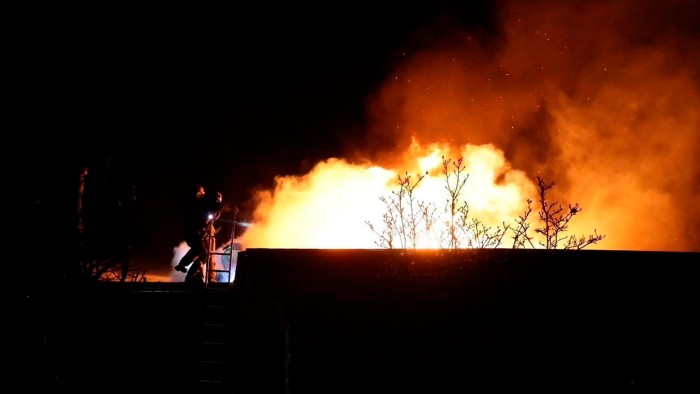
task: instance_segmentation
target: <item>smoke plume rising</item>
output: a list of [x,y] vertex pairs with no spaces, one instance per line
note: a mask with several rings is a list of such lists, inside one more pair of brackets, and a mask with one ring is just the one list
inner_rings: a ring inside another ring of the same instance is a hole
[[[486,35],[461,27],[447,16],[416,32],[387,81],[371,95],[368,114],[372,123],[362,146],[357,146],[343,159],[328,159],[303,177],[279,177],[276,189],[260,192],[253,225],[241,239],[245,247],[373,247],[365,220],[379,221],[382,207],[377,198],[396,189],[394,174],[427,172],[439,179],[439,165],[424,169],[419,163],[439,146],[439,151],[453,158],[463,156],[467,162],[480,160],[472,152],[487,150],[503,160],[493,169],[469,170],[470,182],[480,176],[475,171],[492,171],[486,186],[471,186],[469,193],[486,194],[498,187],[513,188],[520,204],[498,212],[514,218],[533,194],[536,176],[555,183],[550,198],[563,204],[579,203],[583,210],[570,224],[570,234],[603,233],[607,237],[593,248],[629,250],[700,251],[700,160],[696,159],[700,143],[699,32],[700,6],[695,1],[585,1],[581,2],[519,1],[503,3],[498,9],[498,26]],[[333,233],[342,235],[343,242],[328,240]]]

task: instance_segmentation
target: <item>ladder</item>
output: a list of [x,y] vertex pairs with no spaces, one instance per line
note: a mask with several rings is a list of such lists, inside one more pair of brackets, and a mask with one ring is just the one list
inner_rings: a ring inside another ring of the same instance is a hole
[[200,393],[224,393],[232,391],[233,363],[231,336],[232,331],[231,322],[236,312],[232,304],[232,299],[229,294],[231,290],[224,288],[206,288],[203,293],[203,308],[200,323],[197,358],[196,377],[194,384],[195,392]]
[[[236,213],[239,211],[235,210],[233,220],[229,220],[218,218],[210,221],[208,225],[204,236],[205,242],[205,260],[203,276],[206,287],[213,283],[220,283],[219,276],[223,276],[223,282],[227,284],[232,283],[234,274],[232,268],[235,262],[234,255],[240,248],[235,241]],[[222,236],[219,233],[220,228],[216,224],[230,224],[231,229],[230,234]],[[226,267],[224,263],[224,258],[228,258],[228,266]]]

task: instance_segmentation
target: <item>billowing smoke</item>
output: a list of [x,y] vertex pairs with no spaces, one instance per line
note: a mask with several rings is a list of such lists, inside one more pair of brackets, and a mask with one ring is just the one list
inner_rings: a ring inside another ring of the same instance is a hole
[[[570,233],[589,234],[595,230],[607,236],[596,248],[630,250],[700,251],[700,125],[699,65],[700,53],[700,4],[695,1],[632,1],[528,1],[504,3],[498,10],[499,27],[486,36],[439,21],[440,34],[428,26],[414,34],[415,48],[410,43],[390,77],[372,96],[368,115],[373,122],[364,145],[345,160],[322,163],[305,177],[279,177],[277,189],[259,194],[254,226],[243,236],[246,247],[271,247],[261,234],[277,239],[273,247],[321,247],[319,243],[306,244],[296,239],[305,231],[323,233],[342,231],[347,240],[369,235],[363,220],[376,218],[371,200],[387,193],[395,176],[372,177],[380,167],[392,174],[418,170],[417,160],[427,151],[413,152],[410,146],[451,146],[450,155],[477,160],[468,153],[478,147],[491,146],[495,155],[503,155],[502,168],[493,173],[492,187],[517,185],[522,203],[533,194],[536,175],[556,184],[549,197],[563,204],[578,202],[584,210],[571,222]],[[329,176],[328,165],[343,163],[342,173]],[[319,209],[318,198],[337,204],[334,208]],[[529,183],[505,175],[523,172]],[[365,210],[344,202],[343,193]],[[330,217],[343,214],[342,221],[332,224]],[[359,155],[370,162],[356,165]],[[513,216],[522,207],[507,210]],[[316,175],[326,177],[323,182],[315,180]]]

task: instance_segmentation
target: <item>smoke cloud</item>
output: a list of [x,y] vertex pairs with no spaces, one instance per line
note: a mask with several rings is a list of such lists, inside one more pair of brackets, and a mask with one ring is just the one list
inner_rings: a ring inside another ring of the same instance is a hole
[[[608,236],[601,245],[609,249],[700,251],[700,161],[696,158],[700,141],[698,73],[700,4],[693,1],[587,1],[581,2],[527,1],[504,3],[499,10],[500,25],[497,36],[482,37],[466,30],[452,30],[414,53],[404,56],[391,78],[376,93],[370,106],[373,125],[368,140],[386,141],[374,157],[396,157],[386,146],[402,147],[410,137],[426,143],[443,142],[453,145],[490,143],[503,150],[514,167],[553,182],[558,202],[579,202],[583,210],[572,229],[587,233],[596,228]],[[435,33],[427,27],[422,33]],[[424,35],[416,34],[422,44]]]
[[[560,204],[579,203],[583,210],[571,224],[570,232],[579,234],[606,233],[605,241],[593,248],[628,250],[700,251],[700,161],[697,157],[700,140],[700,101],[698,60],[700,56],[700,5],[695,1],[592,1],[570,2],[548,1],[512,1],[498,4],[496,26],[487,33],[463,28],[448,16],[415,32],[389,78],[371,95],[368,115],[372,123],[363,147],[356,147],[348,162],[332,159],[302,177],[279,177],[277,189],[258,194],[257,229],[244,236],[244,245],[266,247],[255,235],[264,233],[284,244],[285,237],[299,230],[299,223],[317,214],[318,204],[312,204],[321,184],[348,193],[369,193],[374,199],[382,193],[378,185],[392,177],[372,178],[374,187],[343,189],[338,179],[362,180],[348,174],[360,156],[372,164],[401,173],[417,168],[410,146],[437,144],[453,147],[452,152],[469,152],[480,146],[493,146],[497,156],[503,154],[503,171],[494,175],[493,183],[509,186],[506,173],[515,171],[530,179],[530,184],[517,177],[523,193],[531,193],[537,176],[555,184],[549,197]],[[330,165],[343,167],[343,178],[327,176]],[[325,217],[344,211],[337,206],[321,213]],[[368,177],[369,163],[356,168]],[[326,176],[324,183],[312,180],[315,173]],[[277,232],[293,223],[286,215],[293,215],[294,229]],[[293,211],[283,209],[293,200]],[[370,203],[355,196],[366,208]],[[296,236],[293,247],[302,247]],[[517,194],[523,200],[533,194]],[[329,196],[323,201],[341,201]],[[333,231],[327,223],[322,231]],[[363,222],[362,212],[356,220]]]

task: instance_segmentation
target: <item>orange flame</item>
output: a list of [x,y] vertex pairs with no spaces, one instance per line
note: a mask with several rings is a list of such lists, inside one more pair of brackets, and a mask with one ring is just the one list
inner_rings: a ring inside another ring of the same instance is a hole
[[[273,248],[373,248],[375,237],[364,221],[380,223],[384,207],[378,199],[396,189],[396,174],[429,172],[421,187],[421,198],[431,197],[442,208],[445,183],[440,175],[441,157],[465,157],[469,178],[464,196],[474,215],[490,224],[512,219],[523,211],[526,198],[535,200],[533,179],[537,176],[555,184],[549,197],[560,204],[579,203],[583,211],[572,220],[568,235],[605,234],[607,238],[590,248],[630,250],[700,251],[700,166],[697,156],[700,146],[700,94],[697,63],[700,52],[695,26],[699,11],[692,1],[674,1],[672,8],[663,2],[514,2],[502,8],[501,36],[488,38],[457,29],[433,35],[434,45],[409,51],[382,88],[372,98],[369,115],[374,125],[368,130],[366,146],[359,149],[368,159],[362,165],[348,159],[327,159],[304,176],[278,176],[275,189],[257,194],[253,225],[240,239],[245,247]],[[429,142],[428,148],[413,142],[408,149],[401,147],[408,141]],[[393,148],[376,148],[376,140]]]
[[[386,206],[378,199],[398,190],[397,172],[374,166],[352,164],[340,159],[330,159],[320,163],[308,174],[300,177],[286,176],[277,178],[275,191],[259,191],[253,223],[239,241],[248,248],[376,248],[376,235],[372,233],[366,221],[379,225]],[[477,146],[466,146],[458,154],[466,159],[465,174],[475,174],[469,176],[470,190],[462,193],[462,200],[468,203],[473,214],[486,223],[498,225],[503,218],[516,216],[523,211],[527,196],[532,194],[534,186],[524,173],[510,168],[501,151],[490,145]],[[446,200],[445,183],[442,156],[449,154],[449,148],[433,146],[428,154],[416,157],[414,165],[425,177],[416,189],[415,198],[421,201],[432,203],[442,214]],[[422,239],[421,247],[436,246],[436,240]],[[411,151],[425,151],[415,143]]]

